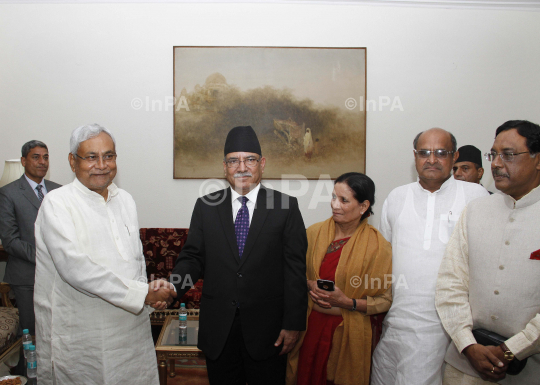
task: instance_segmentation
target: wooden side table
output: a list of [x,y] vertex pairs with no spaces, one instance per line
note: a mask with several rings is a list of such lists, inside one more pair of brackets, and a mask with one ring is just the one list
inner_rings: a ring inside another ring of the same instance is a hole
[[[167,309],[163,310],[154,310],[150,315],[151,325],[164,325],[166,321],[168,316],[172,316],[178,318],[179,309]],[[198,319],[200,309],[187,309],[188,315],[188,319]],[[194,318],[189,318],[190,317],[196,317]]]
[[155,347],[157,357],[160,385],[166,385],[168,376],[167,373],[167,362],[169,365],[169,377],[176,377],[175,367],[177,358],[194,358],[203,361],[205,360],[204,354],[197,348],[198,326],[198,316],[188,316],[188,330],[187,343],[180,345],[178,337],[179,333],[178,324],[179,326],[178,316],[174,315],[169,315],[166,319]]

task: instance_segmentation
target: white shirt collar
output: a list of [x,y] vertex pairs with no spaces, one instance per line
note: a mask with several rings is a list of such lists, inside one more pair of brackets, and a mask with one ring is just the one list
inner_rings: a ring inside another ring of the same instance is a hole
[[[452,175],[441,185],[441,187],[437,190],[432,193],[436,193],[446,189],[450,184],[455,183],[455,180]],[[424,189],[420,183],[420,180],[418,176],[417,179],[417,184],[419,188],[423,191],[430,193],[431,193],[429,190]]]
[[[89,189],[84,185],[76,178],[75,178],[73,182],[74,186],[80,190],[82,192],[90,197],[95,198],[99,198],[97,199],[103,200],[103,196]],[[109,193],[108,195],[107,202],[113,197],[117,195],[118,193],[118,187],[113,183],[111,183],[107,188]]]
[[[245,195],[248,199],[251,202],[256,203],[257,196],[261,186],[260,182],[255,188]],[[232,199],[233,202],[238,199],[241,195],[237,192],[231,187],[230,186],[231,191],[231,195]]]
[[39,184],[29,178],[28,177],[25,173],[24,175],[25,177],[28,182],[33,190],[35,190],[38,185],[41,185],[46,188],[46,187],[44,183],[45,179],[43,178]]

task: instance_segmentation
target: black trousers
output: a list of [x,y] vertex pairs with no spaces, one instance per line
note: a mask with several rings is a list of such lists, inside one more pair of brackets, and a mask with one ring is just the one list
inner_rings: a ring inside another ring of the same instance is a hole
[[10,285],[15,297],[17,301],[17,305],[19,312],[19,324],[18,337],[22,336],[22,329],[28,329],[31,335],[35,335],[35,324],[34,305],[33,301],[34,287],[33,285]]
[[[33,285],[10,285],[16,299],[19,313],[19,325],[17,333],[17,338],[21,338],[23,329],[28,329],[31,335],[35,335],[35,320],[33,299],[34,287]],[[22,351],[21,352],[18,365],[12,369],[12,374],[25,375],[26,373],[26,365]]]
[[245,346],[242,334],[239,314],[240,309],[237,310],[230,332],[223,350],[219,357],[215,360],[206,360],[209,379],[211,385],[256,385],[280,385],[285,384],[285,378],[287,355],[276,355],[261,361],[256,361],[251,358]]

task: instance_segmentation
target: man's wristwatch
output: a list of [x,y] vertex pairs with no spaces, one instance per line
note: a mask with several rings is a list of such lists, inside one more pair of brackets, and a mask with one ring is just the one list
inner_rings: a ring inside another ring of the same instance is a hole
[[500,346],[504,353],[504,358],[508,361],[510,361],[514,360],[515,356],[514,355],[504,343],[503,342]]
[[353,302],[353,307],[349,310],[352,311],[356,311],[357,304],[356,299],[353,298],[352,300]]

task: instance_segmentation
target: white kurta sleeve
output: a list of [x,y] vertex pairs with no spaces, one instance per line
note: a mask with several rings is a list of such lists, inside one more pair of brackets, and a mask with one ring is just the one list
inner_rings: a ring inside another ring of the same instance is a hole
[[526,325],[525,329],[508,339],[505,343],[508,348],[518,359],[522,360],[534,354],[540,353],[540,314],[538,314]]
[[90,296],[97,296],[110,303],[137,315],[143,308],[148,289],[148,285],[144,279],[136,280],[130,280],[119,276],[103,266],[94,262],[90,256],[81,251],[73,218],[67,206],[62,202],[45,199],[42,204],[36,229],[43,240],[54,263],[56,269],[61,278],[75,289]]
[[459,352],[462,352],[467,346],[477,343],[472,333],[473,320],[468,298],[469,290],[468,237],[467,239],[466,221],[467,209],[464,208],[454,231],[447,245],[444,257],[439,270],[437,282],[435,304],[443,326],[454,342]]
[[379,227],[379,231],[388,242],[392,243],[392,232],[390,224],[388,217],[388,200],[385,200],[384,204],[383,204],[380,223]]

